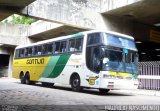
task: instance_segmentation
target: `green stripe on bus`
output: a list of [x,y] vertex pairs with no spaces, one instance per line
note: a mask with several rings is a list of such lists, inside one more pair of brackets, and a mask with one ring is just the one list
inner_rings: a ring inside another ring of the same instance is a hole
[[42,75],[42,77],[47,77],[45,78],[49,77],[56,65],[60,57],[61,56],[54,56],[52,57],[51,57],[47,65],[47,66],[44,71]]
[[54,68],[51,73],[51,75],[49,75],[49,78],[55,78],[59,76],[63,70],[66,65],[66,64],[68,61],[71,55],[72,54],[68,54],[64,55],[61,55],[56,64]]
[[71,37],[78,37],[83,36],[83,33],[79,33],[71,35]]

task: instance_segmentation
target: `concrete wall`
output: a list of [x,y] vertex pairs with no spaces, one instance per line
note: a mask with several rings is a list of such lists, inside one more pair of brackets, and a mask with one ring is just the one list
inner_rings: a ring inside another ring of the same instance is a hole
[[109,11],[117,8],[122,7],[127,5],[132,4],[136,2],[143,1],[141,0],[101,0],[101,10],[100,11],[101,13]]
[[97,13],[94,13],[100,11],[100,0],[79,0],[38,0],[27,6],[23,11],[22,9],[22,13],[26,15],[35,17],[41,19],[50,21],[60,23],[71,26],[81,27],[86,28],[96,28],[96,24],[95,22],[98,18]]
[[100,23],[99,20],[101,14],[99,14],[117,8],[134,3],[142,0],[36,0],[36,1],[32,3],[20,12],[23,14],[44,20],[55,22],[67,25],[72,26],[87,28],[91,29],[95,29],[99,28],[96,26]]
[[[27,43],[28,30],[28,26],[21,25],[17,25],[11,24],[0,23],[0,44],[4,44],[0,46],[0,54],[6,54],[10,56],[9,61],[9,65],[7,66],[0,66],[0,73],[4,75],[2,76],[7,76],[11,77],[12,75],[12,63],[13,59],[14,49],[17,45],[22,45]],[[1,57],[0,59],[1,61]]]
[[29,29],[29,36],[35,35],[40,33],[43,32],[53,29],[59,27],[63,26],[63,24],[61,24],[50,22],[40,20],[32,24],[31,25]]
[[133,29],[134,23],[133,22],[122,17],[112,16],[102,16],[102,23],[100,23],[104,25],[102,27],[106,30],[114,31],[117,32],[129,35],[131,35],[132,37],[133,33]]
[[[53,0],[55,1],[47,0],[37,0],[28,6],[23,10],[22,11],[23,14],[41,19],[66,25],[73,26],[81,28],[98,29],[115,31],[126,34],[130,35],[134,35],[132,33],[133,27],[133,23],[130,21],[123,18],[120,18],[120,19],[116,17],[106,16],[101,15],[101,13],[117,8],[127,5],[137,2],[142,0]],[[35,34],[36,30],[35,29],[37,28],[32,28],[30,33],[31,35]],[[44,29],[40,29],[43,27],[36,27],[42,31],[46,31]]]
[[152,27],[148,25],[144,24],[134,21],[133,21],[129,19],[127,19],[124,17],[113,16],[112,14],[112,16],[108,15],[104,15],[103,17],[102,15],[102,23],[100,24],[103,24],[99,27],[105,30],[109,30],[125,34],[132,36],[137,40],[144,41],[150,41],[150,32],[151,30],[155,30],[156,31],[155,27]]
[[26,38],[28,35],[28,26],[21,25],[17,25],[11,24],[0,23],[0,44],[14,45],[17,46],[15,45],[20,45],[21,43],[21,45],[26,43]]

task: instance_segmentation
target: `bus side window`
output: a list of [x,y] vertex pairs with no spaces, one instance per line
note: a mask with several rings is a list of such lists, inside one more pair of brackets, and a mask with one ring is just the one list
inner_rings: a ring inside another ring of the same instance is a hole
[[24,56],[27,57],[28,55],[28,51],[26,47],[24,50]]
[[38,48],[39,47],[35,46],[32,48],[32,52],[33,56],[39,55],[38,54]]
[[32,48],[28,48],[28,57],[31,57],[32,55]]
[[35,46],[33,47],[32,48],[32,56],[36,55],[35,54],[35,50],[36,50]]
[[79,38],[77,39],[76,40],[75,51],[81,51],[82,50],[82,46],[83,38]]
[[38,51],[37,49],[37,55],[41,55],[42,53],[42,46],[37,46]]
[[25,57],[30,57],[32,53],[31,54],[32,50],[31,52],[32,49],[30,48],[26,48],[25,51]]
[[15,58],[19,58],[19,51],[21,50],[16,50],[15,54]]
[[47,54],[47,48],[48,44],[44,44],[43,46],[42,44],[42,54]]
[[66,52],[66,41],[62,41],[60,45],[60,52]]
[[24,49],[19,49],[19,57],[24,57]]
[[60,47],[60,42],[55,42],[55,53],[59,53],[60,49],[59,51]]
[[71,52],[75,51],[75,39],[71,39],[70,41],[69,39],[69,51]]
[[101,38],[100,33],[94,33],[92,34],[88,34],[87,44],[90,45],[95,44],[100,42],[100,36]]
[[47,52],[48,54],[52,54],[53,50],[52,52],[53,48],[53,44],[51,43],[49,44],[48,45]]

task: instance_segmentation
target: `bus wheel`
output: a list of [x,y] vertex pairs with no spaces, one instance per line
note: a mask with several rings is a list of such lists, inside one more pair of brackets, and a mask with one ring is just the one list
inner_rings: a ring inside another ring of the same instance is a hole
[[20,76],[20,80],[21,84],[25,84],[25,78],[23,73],[21,73]]
[[108,93],[110,90],[108,89],[99,89],[100,94],[104,94],[103,95]]
[[71,84],[72,90],[78,92],[82,90],[82,87],[80,85],[80,77],[78,75],[74,75],[71,80]]
[[24,77],[25,79],[25,83],[28,85],[32,84],[31,83],[29,74],[28,73],[24,75],[26,76]]

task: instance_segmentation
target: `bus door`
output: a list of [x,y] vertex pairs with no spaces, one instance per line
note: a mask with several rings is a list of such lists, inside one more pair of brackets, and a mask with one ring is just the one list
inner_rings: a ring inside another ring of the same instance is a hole
[[97,86],[98,88],[99,82],[99,74],[101,69],[101,65],[99,64],[101,64],[100,55],[100,48],[97,46],[90,46],[92,47],[87,47],[86,56],[86,60],[87,68],[90,70],[88,70],[86,75],[86,79],[88,79],[89,85],[93,85],[95,87]]

